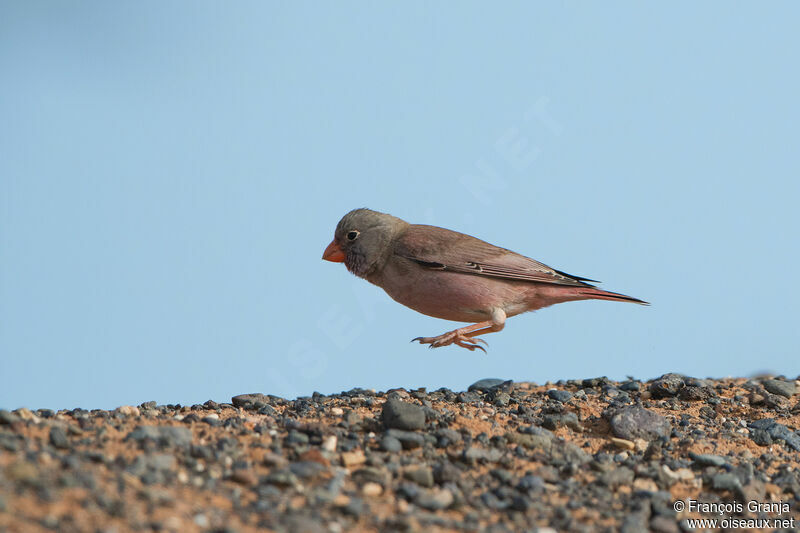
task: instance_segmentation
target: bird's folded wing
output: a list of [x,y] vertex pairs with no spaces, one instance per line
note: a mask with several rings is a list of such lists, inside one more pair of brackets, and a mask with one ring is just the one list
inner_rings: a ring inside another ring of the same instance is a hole
[[411,225],[398,240],[394,252],[397,255],[413,261],[427,268],[454,272],[513,280],[525,281],[584,287],[591,286],[583,281],[594,281],[564,273],[551,268],[539,262],[506,249],[495,246],[474,237],[439,227],[422,225]]

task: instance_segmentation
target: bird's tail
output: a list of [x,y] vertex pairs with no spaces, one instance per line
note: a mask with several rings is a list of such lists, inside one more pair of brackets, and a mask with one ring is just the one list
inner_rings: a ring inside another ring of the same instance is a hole
[[618,301],[636,303],[642,305],[651,305],[647,302],[630,296],[594,288],[587,288],[578,290],[579,294],[587,297],[587,299],[595,299],[613,301]]

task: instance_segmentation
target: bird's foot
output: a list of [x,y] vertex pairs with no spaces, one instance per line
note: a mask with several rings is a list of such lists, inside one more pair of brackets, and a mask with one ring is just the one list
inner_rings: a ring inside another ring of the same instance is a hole
[[482,343],[488,347],[488,343],[482,339],[472,338],[467,336],[460,330],[454,330],[435,337],[417,337],[410,342],[418,341],[422,344],[428,344],[430,348],[437,348],[454,344],[463,348],[473,351],[477,348],[485,352],[487,351],[477,343]]

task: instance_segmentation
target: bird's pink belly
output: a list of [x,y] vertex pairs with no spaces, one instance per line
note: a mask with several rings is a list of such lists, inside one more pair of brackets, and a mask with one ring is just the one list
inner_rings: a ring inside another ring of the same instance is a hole
[[425,276],[421,276],[412,283],[381,284],[385,291],[396,301],[423,314],[443,319],[464,322],[475,322],[487,320],[491,317],[491,309],[498,308],[520,307],[525,294],[516,283],[483,277],[446,272],[428,271]]

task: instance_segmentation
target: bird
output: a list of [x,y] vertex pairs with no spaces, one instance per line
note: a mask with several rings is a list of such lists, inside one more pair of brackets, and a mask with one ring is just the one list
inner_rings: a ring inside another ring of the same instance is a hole
[[463,233],[431,225],[411,224],[392,215],[360,207],[345,214],[337,224],[333,239],[322,255],[323,260],[344,264],[349,272],[381,288],[394,300],[420,313],[433,317],[471,324],[436,336],[415,338],[411,341],[434,348],[454,345],[473,351],[478,348],[486,353],[487,342],[477,336],[502,331],[508,318],[563,302],[593,299],[637,303],[645,306],[650,303],[633,297],[600,289],[591,284],[599,281],[565,273],[530,258]]

